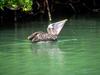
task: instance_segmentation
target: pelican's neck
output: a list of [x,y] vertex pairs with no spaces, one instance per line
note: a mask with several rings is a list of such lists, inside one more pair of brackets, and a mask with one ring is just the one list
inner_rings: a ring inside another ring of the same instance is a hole
[[53,28],[48,28],[47,30],[48,34],[55,35],[57,35],[56,29],[55,31]]

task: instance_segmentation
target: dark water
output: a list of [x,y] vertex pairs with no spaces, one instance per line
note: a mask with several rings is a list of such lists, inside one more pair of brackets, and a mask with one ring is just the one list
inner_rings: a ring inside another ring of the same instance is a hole
[[31,42],[27,40],[27,36],[33,32],[34,31],[43,30],[44,32],[46,28],[48,23],[46,22],[38,22],[38,21],[27,23],[17,24],[16,23],[15,28],[1,28],[0,33],[0,75],[99,75],[100,73],[100,18],[86,17],[72,17],[65,25],[59,37],[57,42],[45,43],[36,43],[32,44]]

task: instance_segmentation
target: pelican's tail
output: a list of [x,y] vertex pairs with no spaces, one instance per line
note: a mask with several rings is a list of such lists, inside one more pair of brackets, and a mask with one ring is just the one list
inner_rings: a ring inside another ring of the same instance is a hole
[[39,32],[36,32],[32,33],[29,37],[28,35],[28,40],[32,40]]

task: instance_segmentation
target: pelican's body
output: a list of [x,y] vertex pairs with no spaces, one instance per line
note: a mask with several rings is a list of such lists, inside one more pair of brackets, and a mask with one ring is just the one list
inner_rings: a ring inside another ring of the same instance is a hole
[[33,42],[46,41],[53,41],[57,40],[57,37],[64,25],[67,20],[66,18],[65,20],[54,23],[50,24],[47,29],[47,32],[36,32],[32,33],[29,37],[28,35],[28,39],[32,41]]
[[46,41],[53,41],[57,39],[57,35],[48,34],[47,32],[35,32],[33,33],[27,38],[33,42]]

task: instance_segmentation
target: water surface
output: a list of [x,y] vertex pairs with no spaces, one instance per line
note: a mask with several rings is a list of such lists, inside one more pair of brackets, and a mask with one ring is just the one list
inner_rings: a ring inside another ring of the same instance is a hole
[[41,30],[45,31],[48,23],[44,21],[42,22],[35,21],[27,23],[16,24],[14,28],[1,28],[0,33],[0,75],[99,75],[100,73],[100,31],[100,18],[89,17],[85,16],[87,17],[72,17],[65,25],[58,38],[58,41],[54,42],[46,43],[34,43],[32,44],[27,38],[28,35],[35,31]]

